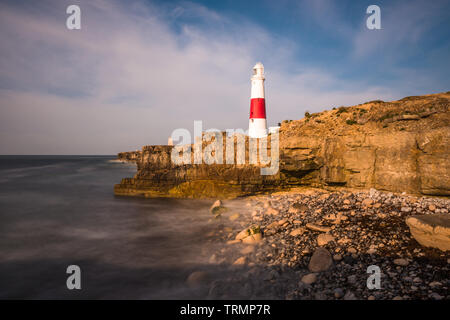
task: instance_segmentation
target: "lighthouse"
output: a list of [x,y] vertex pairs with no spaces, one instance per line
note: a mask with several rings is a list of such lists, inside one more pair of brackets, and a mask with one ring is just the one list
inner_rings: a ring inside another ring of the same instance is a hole
[[254,138],[261,138],[267,136],[267,124],[266,117],[265,100],[264,83],[265,79],[264,74],[264,67],[262,63],[258,61],[253,68],[253,74],[251,78],[251,100],[250,107],[249,132],[249,137]]

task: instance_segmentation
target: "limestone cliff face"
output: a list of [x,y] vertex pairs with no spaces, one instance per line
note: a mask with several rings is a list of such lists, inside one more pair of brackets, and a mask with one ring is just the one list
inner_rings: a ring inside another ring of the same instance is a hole
[[154,145],[156,146],[145,146],[136,161],[138,171],[134,178],[124,178],[120,184],[115,186],[115,195],[142,195],[148,197],[176,197],[199,198],[234,198],[242,195],[274,190],[281,187],[280,175],[264,176],[260,174],[261,165],[252,165],[202,164],[174,165],[171,160],[172,146]]
[[140,156],[141,152],[139,151],[133,151],[131,152],[124,152],[118,153],[118,160],[129,162],[136,162]]
[[351,107],[343,107],[310,115],[300,120],[283,122],[280,131],[280,171],[274,176],[261,176],[260,165],[184,165],[178,166],[171,163],[170,158],[172,146],[146,146],[135,156],[138,169],[136,176],[131,179],[125,179],[115,187],[116,194],[131,195],[190,197],[218,197],[227,198],[297,186],[367,188],[373,188],[390,191],[429,195],[450,196],[450,163],[449,159],[450,147],[450,92],[417,97],[409,97],[393,102],[375,101]]

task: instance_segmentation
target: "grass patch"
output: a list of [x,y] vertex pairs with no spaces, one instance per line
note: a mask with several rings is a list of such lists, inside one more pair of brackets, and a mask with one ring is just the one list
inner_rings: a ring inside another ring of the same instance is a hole
[[342,106],[338,108],[337,114],[342,114],[340,113],[348,112],[347,108],[343,106]]
[[382,100],[372,100],[374,101],[370,101],[363,104],[375,103],[374,104],[384,103],[384,101]]
[[393,113],[389,112],[385,114],[378,119],[378,121],[382,122],[383,121],[387,119],[393,118],[393,117],[398,115],[398,113]]
[[359,111],[359,116],[363,116],[366,112],[367,114],[367,110],[365,109],[360,108],[356,109]]
[[249,235],[261,233],[261,230],[259,226],[253,226],[255,227],[251,227],[247,230],[251,233]]
[[420,96],[409,96],[407,97],[403,97],[405,98],[400,99],[400,101],[410,101],[422,99],[422,97]]

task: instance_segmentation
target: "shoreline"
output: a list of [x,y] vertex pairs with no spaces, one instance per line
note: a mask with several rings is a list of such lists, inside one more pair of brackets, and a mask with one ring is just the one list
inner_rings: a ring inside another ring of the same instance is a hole
[[[226,279],[211,279],[207,284],[208,298],[215,299],[231,298],[238,287],[240,299],[342,299],[346,300],[363,299],[376,300],[393,299],[397,300],[420,299],[449,299],[450,252],[422,246],[412,236],[404,219],[411,215],[449,214],[450,200],[433,197],[401,195],[376,190],[351,192],[340,191],[336,192],[310,188],[299,192],[279,192],[269,195],[260,195],[225,201],[224,208],[230,207],[211,219],[210,223],[215,225],[215,230],[207,235],[208,241],[221,244],[221,250],[211,253],[210,263],[226,268],[230,273]],[[381,289],[367,289],[367,268],[372,265],[378,266],[381,271]],[[261,228],[262,238],[249,244],[235,238],[239,233],[253,225]],[[317,251],[329,253],[317,261],[310,262]]]

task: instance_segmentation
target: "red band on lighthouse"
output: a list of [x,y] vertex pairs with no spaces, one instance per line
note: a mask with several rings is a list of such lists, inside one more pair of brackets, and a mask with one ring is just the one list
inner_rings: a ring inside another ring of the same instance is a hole
[[265,103],[265,99],[263,98],[253,98],[252,100],[251,98],[250,113],[250,119],[255,119],[260,118],[265,119],[266,117]]

